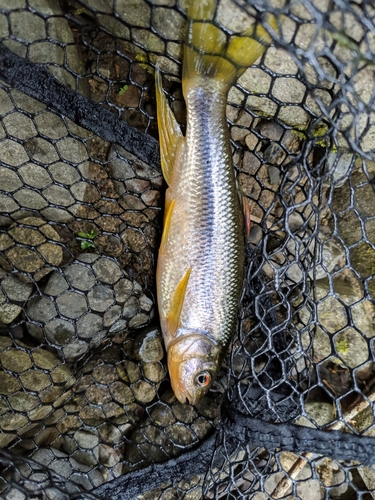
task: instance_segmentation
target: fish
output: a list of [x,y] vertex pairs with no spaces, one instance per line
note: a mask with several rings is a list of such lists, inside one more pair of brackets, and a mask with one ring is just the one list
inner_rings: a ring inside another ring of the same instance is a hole
[[[162,236],[158,256],[156,274],[157,299],[162,333],[167,353],[167,362],[172,388],[177,399],[182,403],[197,404],[212,386],[236,327],[238,306],[243,285],[245,245],[245,234],[249,229],[249,212],[237,188],[225,111],[229,90],[239,77],[264,51],[271,41],[270,33],[258,21],[251,30],[239,36],[230,36],[214,22],[217,0],[192,0],[188,8],[188,27],[184,52],[182,76],[182,88],[187,110],[186,136],[184,136],[163,92],[160,68],[156,67],[156,99],[162,172],[167,184]],[[272,27],[277,27],[275,18],[269,15],[267,22]]]

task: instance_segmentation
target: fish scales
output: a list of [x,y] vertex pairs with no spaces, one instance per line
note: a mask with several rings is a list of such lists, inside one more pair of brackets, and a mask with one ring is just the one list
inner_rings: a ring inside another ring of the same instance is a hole
[[157,264],[157,291],[160,321],[167,353],[171,384],[177,398],[184,403],[196,404],[212,385],[236,325],[237,309],[242,287],[245,246],[242,211],[239,194],[237,190],[225,113],[228,91],[237,78],[264,50],[270,39],[268,32],[258,23],[251,32],[228,40],[222,31],[211,22],[215,14],[216,4],[214,0],[192,0],[189,11],[189,24],[183,64],[183,92],[187,108],[187,129],[184,137],[162,91],[160,71],[156,72],[156,89],[162,168],[167,184],[163,234]]
[[191,272],[180,317],[181,325],[187,328],[206,332],[224,345],[233,331],[238,302],[238,296],[242,283],[244,241],[239,202],[231,156],[229,137],[225,116],[226,96],[225,89],[217,82],[213,81],[204,88],[192,86],[187,95],[187,123],[186,144],[180,162],[176,164],[172,192],[176,202],[171,223],[165,257],[165,271],[160,282],[161,311],[168,312],[170,297],[180,281],[184,270],[191,268]]

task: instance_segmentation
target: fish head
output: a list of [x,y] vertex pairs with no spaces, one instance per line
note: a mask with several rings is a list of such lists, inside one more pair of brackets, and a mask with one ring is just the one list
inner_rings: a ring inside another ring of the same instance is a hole
[[171,343],[167,351],[169,372],[173,391],[178,400],[182,403],[187,403],[194,405],[198,403],[211,387],[220,366],[222,347],[205,335],[200,333],[189,333],[191,334],[178,336],[175,341]]

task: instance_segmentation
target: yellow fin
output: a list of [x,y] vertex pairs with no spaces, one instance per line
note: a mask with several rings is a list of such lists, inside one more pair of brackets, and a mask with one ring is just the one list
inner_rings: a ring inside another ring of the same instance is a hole
[[166,201],[164,217],[163,230],[160,247],[160,251],[162,251],[168,236],[171,220],[172,215],[175,204],[175,199],[169,202],[168,198],[166,198]]
[[161,164],[164,177],[168,185],[170,185],[172,176],[174,162],[177,150],[180,143],[183,139],[183,135],[171,109],[168,104],[162,88],[162,80],[158,65],[156,68],[156,90],[157,114],[161,159]]
[[[257,20],[253,27],[239,36],[228,37],[226,33],[211,21],[215,18],[216,0],[201,0],[193,1],[189,10],[189,25],[185,47],[183,73],[183,83],[185,87],[196,75],[212,77],[222,82],[229,89],[240,75],[263,53],[272,40],[268,31]],[[267,14],[265,18],[266,23],[276,32],[278,24],[275,16]]]
[[178,328],[179,327],[180,317],[185,296],[187,286],[191,271],[191,268],[188,268],[184,275],[181,279],[173,293],[171,300],[170,307],[169,311],[166,317],[167,327],[169,334],[173,337],[175,336]]

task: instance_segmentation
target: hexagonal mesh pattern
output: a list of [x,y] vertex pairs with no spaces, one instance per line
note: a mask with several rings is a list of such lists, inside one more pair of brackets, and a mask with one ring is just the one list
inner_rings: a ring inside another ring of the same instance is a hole
[[183,499],[372,498],[375,493],[374,387],[375,285],[375,116],[374,112],[375,10],[371,1],[218,0],[214,23],[229,36],[240,34],[271,11],[278,19],[278,29],[271,32],[274,44],[243,74],[228,95],[227,115],[239,188],[249,200],[252,222],[238,330],[213,390],[195,407],[178,403],[171,390],[155,303],[155,262],[161,234],[164,186],[158,158],[154,73],[156,63],[160,64],[165,92],[177,119],[184,130],[186,113],[181,87],[182,54],[188,0],[1,0],[0,15],[0,497],[6,499],[132,499]]

